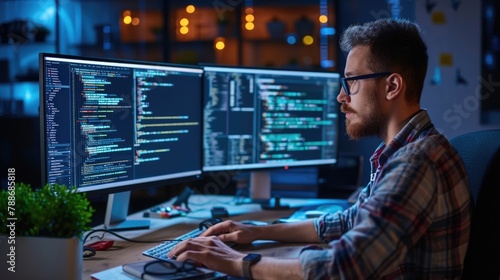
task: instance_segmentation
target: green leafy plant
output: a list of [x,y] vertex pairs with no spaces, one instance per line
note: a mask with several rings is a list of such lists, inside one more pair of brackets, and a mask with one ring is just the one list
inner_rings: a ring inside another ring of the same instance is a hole
[[[92,214],[94,211],[86,197],[85,193],[79,193],[76,188],[58,184],[50,185],[48,184],[38,189],[32,188],[30,185],[22,183],[16,183],[14,190],[0,190],[0,203],[3,207],[0,208],[0,220],[5,224],[10,221],[15,221],[15,230],[16,236],[36,236],[69,238],[75,236],[81,237],[86,230],[90,230],[90,225]],[[11,229],[7,227],[0,227],[0,234],[7,234]]]

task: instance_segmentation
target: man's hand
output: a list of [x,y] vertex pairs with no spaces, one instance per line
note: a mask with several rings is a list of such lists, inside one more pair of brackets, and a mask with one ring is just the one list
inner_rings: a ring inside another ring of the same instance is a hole
[[243,276],[242,271],[243,263],[242,259],[246,254],[241,253],[234,250],[229,247],[216,236],[211,236],[209,237],[199,237],[185,240],[180,243],[173,249],[169,252],[168,257],[174,257],[179,261],[190,259],[209,269],[235,276]]
[[255,240],[259,239],[259,227],[252,225],[247,225],[234,221],[229,220],[216,224],[210,227],[200,235],[201,237],[216,236],[223,242],[234,242],[238,244],[250,244]]

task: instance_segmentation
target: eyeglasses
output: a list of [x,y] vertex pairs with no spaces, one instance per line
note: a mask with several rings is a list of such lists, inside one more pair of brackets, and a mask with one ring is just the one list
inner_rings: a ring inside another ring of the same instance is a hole
[[385,76],[390,75],[393,73],[391,72],[377,72],[379,73],[374,73],[356,76],[346,78],[344,77],[340,78],[340,81],[343,88],[347,96],[351,96],[350,87],[353,83],[347,83],[350,81],[354,81],[358,80],[376,78]]
[[195,262],[189,259],[187,261],[181,262],[165,260],[160,260],[152,261],[146,264],[143,269],[145,274],[160,276],[163,275],[170,275],[180,273],[188,273],[192,271],[195,271],[197,267]]

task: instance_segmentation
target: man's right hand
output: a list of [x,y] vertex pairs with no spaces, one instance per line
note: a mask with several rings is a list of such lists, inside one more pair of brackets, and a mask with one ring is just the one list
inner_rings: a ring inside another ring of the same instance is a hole
[[238,244],[250,244],[255,240],[259,239],[260,233],[260,229],[267,226],[261,226],[247,225],[239,222],[228,220],[216,224],[211,226],[203,232],[200,236],[204,237],[211,236],[216,236],[222,241],[226,243],[229,242],[234,242]]

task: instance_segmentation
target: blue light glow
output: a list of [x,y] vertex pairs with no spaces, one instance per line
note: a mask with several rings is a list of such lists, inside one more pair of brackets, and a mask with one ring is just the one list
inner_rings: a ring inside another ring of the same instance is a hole
[[328,36],[330,36],[335,35],[336,31],[334,27],[321,27],[320,31],[321,35]]
[[494,8],[490,5],[488,5],[485,9],[485,16],[488,21],[491,21],[494,17]]
[[329,68],[334,67],[335,64],[333,60],[322,60],[321,63],[322,68]]
[[52,4],[48,4],[51,6],[45,7],[47,8],[41,10],[41,14],[38,15],[38,20],[42,22],[44,22],[52,20],[55,16],[55,6],[52,5]]
[[490,66],[494,66],[494,58],[493,54],[489,52],[490,53],[485,54],[484,60],[486,65],[492,67]]

